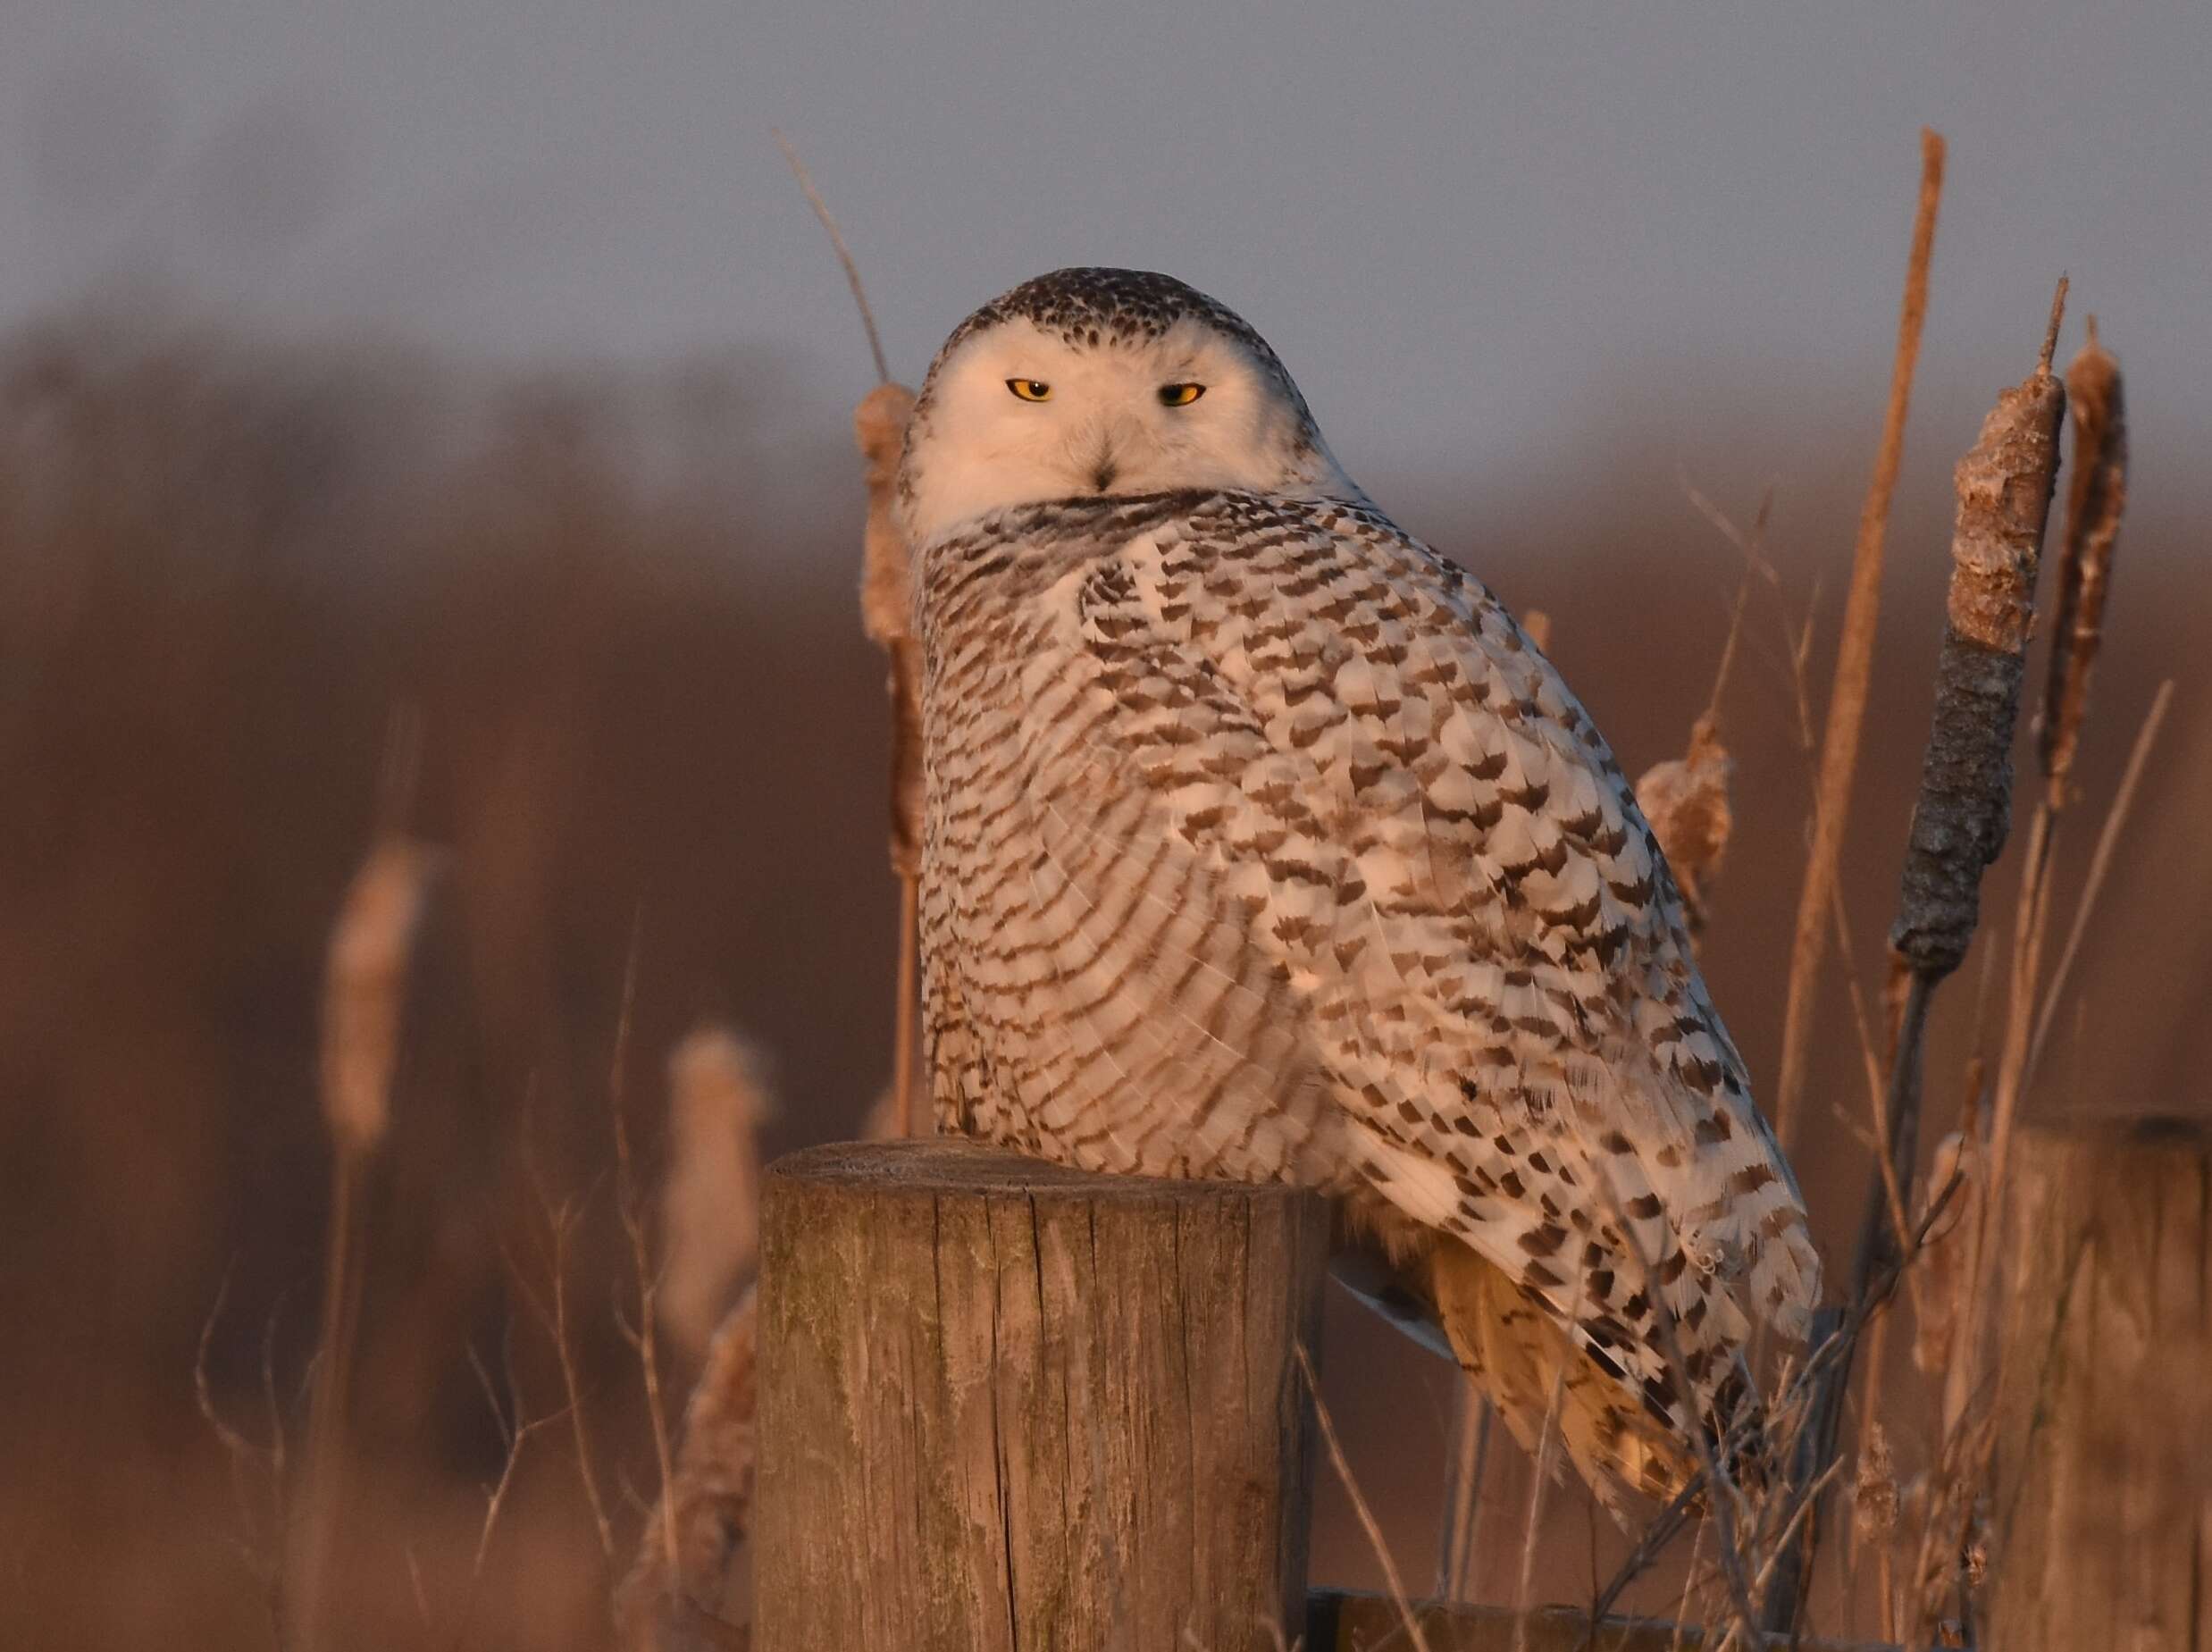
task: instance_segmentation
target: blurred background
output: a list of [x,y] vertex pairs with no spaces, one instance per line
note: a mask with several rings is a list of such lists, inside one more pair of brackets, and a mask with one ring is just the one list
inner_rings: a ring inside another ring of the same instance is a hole
[[[549,1413],[559,1379],[524,1292],[547,1281],[549,1188],[580,1212],[569,1278],[582,1374],[622,1562],[658,1481],[636,1359],[618,1329],[627,1266],[610,1178],[618,1109],[649,1184],[666,1160],[669,1054],[701,1026],[741,1031],[776,1097],[771,1151],[854,1133],[889,1079],[896,892],[886,865],[884,670],[857,624],[861,491],[849,416],[873,374],[849,293],[769,130],[799,146],[864,268],[896,375],[911,383],[964,313],[1023,277],[1073,262],[1168,269],[1239,308],[1286,358],[1347,467],[1394,515],[1554,626],[1552,650],[1633,774],[1680,751],[1710,691],[1745,562],[1691,496],[1745,524],[1772,501],[1721,733],[1736,757],[1738,836],[1713,899],[1706,973],[1758,1081],[1772,1084],[1809,790],[1789,659],[1809,619],[1811,680],[1825,685],[1856,517],[1881,424],[1923,122],[1952,146],[1846,882],[1859,977],[1876,989],[1940,625],[1953,465],[1998,390],[2031,369],[2056,276],[2074,281],[2064,359],[2091,312],[2128,373],[2134,468],[2107,641],[2058,889],[2070,915],[2094,830],[2158,683],[2177,696],[2088,936],[2038,1103],[2208,1105],[2207,572],[2212,508],[2212,20],[2195,4],[1529,6],[855,4],[416,3],[306,9],[269,0],[13,0],[0,38],[0,1641],[90,1647],[265,1645],[266,1487],[235,1480],[195,1389],[247,1438],[294,1449],[322,1291],[331,1155],[318,1105],[322,984],[332,919],[373,840],[401,829],[440,856],[415,946],[390,1136],[359,1196],[365,1245],[339,1572],[349,1645],[602,1646],[610,1579],[565,1427],[534,1437],[481,1557],[483,1495],[506,1452],[473,1360]],[[1449,1374],[1332,1301],[1326,1389],[1403,1571],[1430,1574],[1449,1435]],[[1831,967],[1800,1169],[1831,1258],[1847,1245],[1864,1175],[1857,1044]],[[1938,1006],[1931,1136],[1949,1127],[1958,1074],[1994,1013],[1978,954]],[[1621,1550],[1577,1489],[1551,1499],[1542,1581],[1571,1599]],[[1324,1476],[1315,1579],[1377,1586],[1373,1552]],[[1992,880],[1983,952],[2008,916],[2007,867]]]

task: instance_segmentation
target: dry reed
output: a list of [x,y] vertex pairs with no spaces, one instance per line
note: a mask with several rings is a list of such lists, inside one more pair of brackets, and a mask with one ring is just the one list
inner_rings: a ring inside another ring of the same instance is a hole
[[[628,1249],[636,1302],[634,1320],[617,1311],[617,1328],[638,1358],[660,1484],[664,1488],[673,1482],[674,1458],[660,1364],[658,1296],[663,1277],[655,1257],[625,1115],[624,1077],[634,1013],[639,940],[634,929],[626,960],[608,1083],[608,1108],[616,1157],[615,1187],[616,1212]],[[659,1542],[669,1577],[677,1574],[678,1542],[672,1507],[664,1500],[646,1539]]]
[[578,1366],[568,1283],[574,1238],[582,1213],[574,1200],[556,1200],[544,1187],[532,1162],[532,1178],[548,1233],[546,1263],[550,1290],[541,1296],[510,1259],[508,1270],[513,1287],[524,1301],[552,1345],[563,1388],[578,1475],[591,1518],[602,1560],[611,1564],[616,1553],[612,1522],[601,1488]]
[[1902,459],[1903,440],[1927,299],[1928,279],[1945,164],[1945,141],[1931,130],[1923,129],[1919,196],[1882,436],[1859,523],[1822,751],[1820,778],[1813,819],[1813,843],[1796,919],[1786,1002],[1780,1069],[1770,1111],[1786,1149],[1795,1145],[1799,1100],[1808,1069],[1814,1010],[1829,911],[1834,898],[1872,670],[1889,513]]
[[887,689],[892,709],[891,858],[901,893],[895,985],[893,1079],[899,1136],[913,1135],[917,1041],[918,878],[921,807],[920,651],[912,633],[909,554],[895,516],[895,482],[915,394],[893,381],[858,264],[826,205],[792,145],[778,131],[774,137],[835,250],[866,331],[879,383],[854,410],[855,436],[866,465],[867,506],[860,601],[863,630],[889,657]]
[[1315,1369],[1303,1341],[1294,1345],[1296,1360],[1315,1410],[1315,1413],[1331,1463],[1353,1508],[1354,1514],[1384,1572],[1388,1591],[1400,1617],[1402,1626],[1415,1652],[1430,1652],[1429,1643],[1409,1601],[1394,1559],[1378,1524],[1344,1452],[1330,1413],[1322,1395]]
[[1495,1410],[1487,1396],[1478,1391],[1470,1381],[1454,1384],[1455,1448],[1447,1478],[1444,1519],[1440,1523],[1436,1591],[1442,1599],[1471,1601],[1481,1534],[1482,1492],[1489,1461]]
[[304,1488],[285,1566],[286,1621],[301,1646],[311,1648],[322,1641],[323,1597],[344,1498],[349,1390],[364,1274],[362,1190],[371,1162],[388,1134],[414,943],[429,898],[433,860],[423,846],[395,834],[374,844],[349,889],[332,931],[326,969],[322,1049],[322,1109],[333,1154],[321,1328],[314,1364]]

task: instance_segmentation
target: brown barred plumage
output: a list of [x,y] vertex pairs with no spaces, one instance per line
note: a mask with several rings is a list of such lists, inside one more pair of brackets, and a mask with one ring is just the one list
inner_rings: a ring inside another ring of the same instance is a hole
[[[1668,1496],[1695,1461],[1686,1431],[1716,1427],[1748,1389],[1743,1357],[1754,1317],[1799,1338],[1819,1285],[1798,1195],[1697,973],[1668,869],[1613,757],[1558,675],[1485,587],[1400,531],[1343,478],[1281,366],[1244,324],[1168,278],[1117,273],[1068,321],[1071,272],[1051,278],[1050,303],[1018,288],[956,333],[922,391],[901,488],[916,547],[926,790],[921,915],[932,1093],[951,1126],[1035,1153],[1105,1170],[1303,1181],[1338,1197],[1347,1233],[1434,1314],[1456,1354],[1527,1438],[1561,1384],[1562,1435],[1586,1477],[1617,1508],[1625,1490]],[[1207,372],[1227,406],[1212,427],[1129,409],[1152,379]],[[1001,369],[1067,385],[1070,410],[1026,426],[987,400]],[[1655,1330],[1660,1302],[1672,1313],[1694,1394],[1678,1395]],[[1119,302],[1135,306],[1119,331],[1096,318]]]

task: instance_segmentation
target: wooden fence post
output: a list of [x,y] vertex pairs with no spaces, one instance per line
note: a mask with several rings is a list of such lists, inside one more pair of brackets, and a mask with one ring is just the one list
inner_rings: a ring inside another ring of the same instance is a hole
[[760,1652],[1126,1648],[1132,1652],[1261,1652],[1297,1638],[1303,1608],[1312,1421],[1295,1347],[1314,1345],[1329,1229],[1320,1200],[1291,1188],[1090,1176],[967,1144],[934,1141],[817,1148],[778,1161],[766,1178],[762,1217],[755,1635]]
[[2019,1267],[2004,1322],[1998,1396],[1990,1647],[2007,1652],[2212,1647],[2212,1126],[2206,1119],[2074,1120],[2023,1128],[2015,1163]]

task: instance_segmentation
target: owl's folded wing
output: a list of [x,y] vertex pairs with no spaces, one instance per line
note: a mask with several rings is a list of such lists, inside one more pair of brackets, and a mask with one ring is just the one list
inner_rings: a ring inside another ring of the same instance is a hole
[[[1038,871],[1077,910],[1085,954],[1114,961],[1085,1013],[1126,1016],[1129,971],[1165,984],[1216,974],[1295,1017],[1362,1177],[1412,1219],[1458,1237],[1535,1293],[1656,1405],[1666,1377],[1655,1345],[1653,1296],[1670,1305],[1702,1402],[1723,1385],[1750,1312],[1797,1337],[1819,1286],[1799,1201],[1689,955],[1671,877],[1621,772],[1579,705],[1490,595],[1362,504],[1213,495],[1066,576],[1047,606],[1066,649],[1038,650],[1019,730],[1023,787],[1045,845]],[[1139,910],[1181,916],[1136,952],[1103,946]],[[1093,1035],[1101,1049],[1132,1035],[1119,1025]],[[1182,994],[1145,994],[1171,1019]]]

